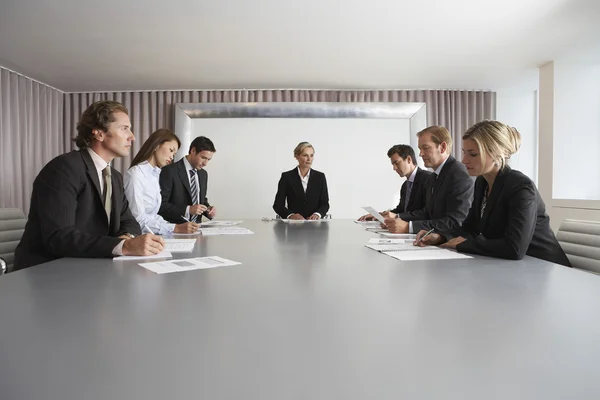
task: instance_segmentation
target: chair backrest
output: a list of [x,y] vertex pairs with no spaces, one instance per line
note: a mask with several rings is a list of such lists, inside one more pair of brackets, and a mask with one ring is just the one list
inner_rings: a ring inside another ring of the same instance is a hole
[[21,209],[11,208],[0,208],[0,257],[6,261],[7,265],[7,270],[11,271],[14,261],[14,252],[23,234],[26,222],[26,219]]
[[600,273],[600,221],[589,221],[565,219],[561,224],[557,234],[557,238],[561,246],[565,252],[570,262],[573,267],[588,270],[596,273]]

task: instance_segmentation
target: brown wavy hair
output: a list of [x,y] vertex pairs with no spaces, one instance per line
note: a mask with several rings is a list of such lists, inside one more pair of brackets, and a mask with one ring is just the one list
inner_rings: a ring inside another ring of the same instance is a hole
[[107,131],[110,123],[115,121],[114,114],[116,112],[122,112],[128,115],[128,110],[125,106],[118,102],[112,101],[98,101],[93,103],[85,110],[77,124],[77,129],[78,133],[74,140],[78,148],[82,149],[90,147],[94,137],[92,132],[96,129]]

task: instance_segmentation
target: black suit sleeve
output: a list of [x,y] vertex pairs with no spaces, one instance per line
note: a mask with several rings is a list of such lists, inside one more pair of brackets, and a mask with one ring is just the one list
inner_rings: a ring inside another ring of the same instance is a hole
[[[535,188],[530,184],[520,184],[508,193],[505,194],[509,200],[507,220],[507,226],[502,239],[487,239],[482,235],[472,236],[468,230],[471,226],[465,225],[463,230],[468,239],[456,247],[457,251],[507,259],[522,259],[525,255],[533,237],[536,225],[537,205],[537,200]],[[471,209],[471,213],[476,212]]]
[[273,206],[274,211],[284,219],[288,217],[291,213],[285,205],[286,199],[286,182],[285,173],[282,173],[280,180],[279,179],[278,187]]
[[120,189],[119,191],[122,198],[121,201],[120,224],[119,227],[118,236],[119,236],[125,233],[130,233],[136,235],[140,235],[142,232],[139,224],[133,216],[129,207],[128,202],[123,187],[123,181],[122,174],[115,174]]
[[53,163],[44,168],[35,181],[33,195],[38,206],[37,212],[41,215],[40,222],[40,232],[43,245],[49,252],[58,257],[110,257],[115,246],[119,244],[122,239],[116,237],[92,235],[82,231],[76,227],[76,212],[78,204],[78,193],[83,185],[89,184],[81,179],[81,172],[72,166]]
[[322,180],[321,191],[319,201],[319,206],[317,210],[317,211],[321,216],[323,218],[325,217],[329,209],[329,203],[328,188],[326,179],[325,174],[322,174]]
[[169,222],[180,223],[184,222],[181,216],[186,214],[185,213],[187,205],[184,205],[171,203],[172,192],[173,192],[174,181],[177,177],[177,172],[176,168],[163,168],[160,175],[159,182],[160,182],[162,201],[159,210],[159,214]]
[[401,196],[398,204],[396,208],[395,208],[390,211],[395,214],[399,214],[403,213],[404,208],[403,206],[405,201],[408,201],[408,199],[403,199],[406,195],[406,190],[407,182],[409,181],[405,181],[402,185],[400,192]]
[[449,179],[448,185],[449,189],[444,195],[446,204],[446,213],[444,217],[436,219],[422,220],[413,220],[412,224],[414,232],[433,229],[438,232],[447,232],[459,228],[469,212],[473,194],[473,181],[466,175],[458,174],[454,174],[449,176],[445,179]]

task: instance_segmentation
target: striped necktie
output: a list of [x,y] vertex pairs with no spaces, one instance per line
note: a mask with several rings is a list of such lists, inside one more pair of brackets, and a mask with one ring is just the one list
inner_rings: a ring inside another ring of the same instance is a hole
[[198,186],[196,178],[196,171],[195,169],[191,169],[190,171],[189,169],[190,177],[190,184],[192,201],[192,205],[198,204]]

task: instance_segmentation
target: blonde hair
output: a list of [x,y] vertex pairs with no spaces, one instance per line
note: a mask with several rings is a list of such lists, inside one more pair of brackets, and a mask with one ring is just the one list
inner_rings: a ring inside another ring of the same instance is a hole
[[308,142],[301,142],[295,147],[294,152],[294,156],[296,157],[302,154],[303,151],[307,148],[312,148],[314,152],[314,147]]
[[431,126],[424,129],[417,133],[417,137],[421,137],[424,133],[430,133],[432,140],[438,147],[442,142],[446,142],[447,146],[447,153],[451,155],[452,143],[452,138],[449,131],[445,127],[439,126]]
[[477,145],[481,155],[482,167],[486,164],[486,156],[488,155],[503,169],[506,165],[506,160],[508,159],[519,150],[521,143],[521,135],[516,129],[498,121],[489,120],[485,120],[475,124],[466,131],[462,138],[463,140],[468,139],[472,139]]

